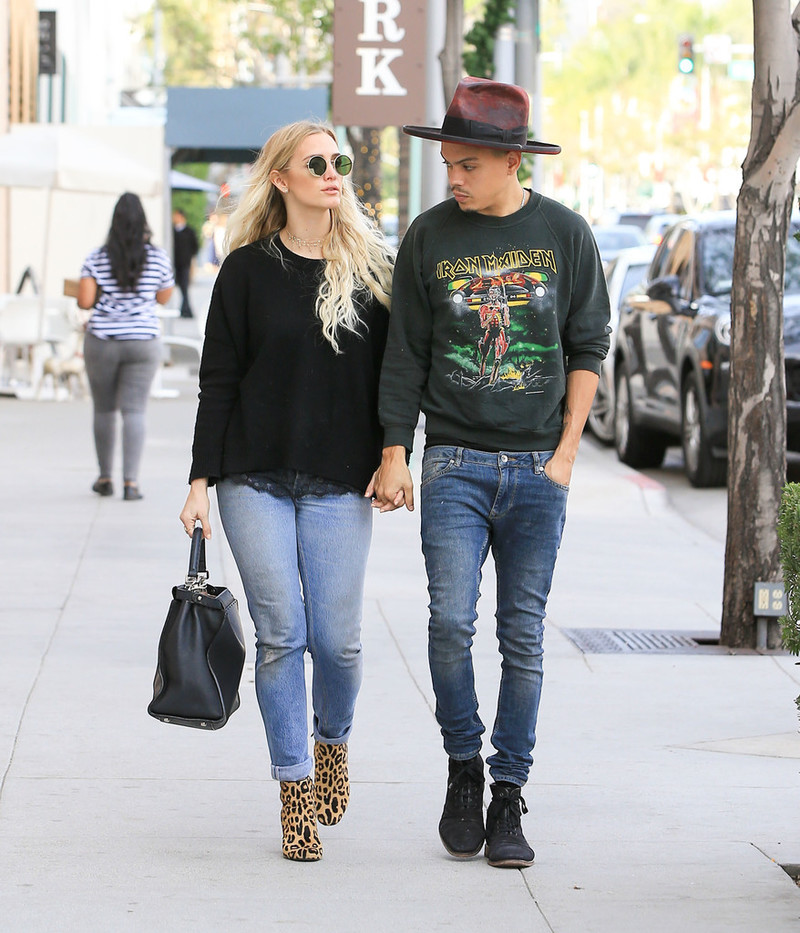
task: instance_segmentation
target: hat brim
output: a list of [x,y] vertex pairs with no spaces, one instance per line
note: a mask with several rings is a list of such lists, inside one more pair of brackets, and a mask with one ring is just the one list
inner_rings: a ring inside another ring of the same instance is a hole
[[429,140],[447,142],[510,151],[518,151],[542,154],[556,155],[561,152],[561,146],[529,139],[525,144],[511,144],[504,142],[485,141],[468,137],[443,134],[440,128],[410,125],[405,125],[401,128],[405,134]]

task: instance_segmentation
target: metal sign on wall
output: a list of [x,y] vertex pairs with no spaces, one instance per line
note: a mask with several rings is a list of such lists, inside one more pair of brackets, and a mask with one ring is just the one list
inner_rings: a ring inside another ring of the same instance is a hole
[[334,63],[332,97],[332,117],[335,124],[368,127],[378,127],[408,123],[423,124],[425,117],[425,62],[427,21],[425,3],[418,0],[336,0],[334,8]]

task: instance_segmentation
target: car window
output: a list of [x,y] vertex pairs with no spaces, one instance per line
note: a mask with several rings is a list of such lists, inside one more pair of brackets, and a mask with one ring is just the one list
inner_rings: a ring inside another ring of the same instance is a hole
[[601,228],[594,228],[594,234],[599,250],[619,250],[633,246],[642,245],[643,241],[642,236],[638,229],[634,227],[629,230],[622,228],[605,229]]
[[800,293],[800,244],[794,235],[797,232],[795,228],[791,228],[789,237],[787,242],[786,259],[786,267],[784,284],[785,292],[796,294]]
[[673,228],[662,241],[658,248],[651,267],[651,279],[655,280],[662,277],[667,274],[665,267],[668,262],[674,244],[682,232],[680,228]]
[[731,291],[732,285],[735,226],[729,228],[711,229],[706,231],[702,239],[701,249],[702,285],[706,293],[715,296],[727,294]]
[[691,298],[693,266],[694,234],[690,229],[680,229],[672,242],[671,248],[668,259],[664,267],[663,276],[675,276],[679,279],[681,296],[687,299]]
[[643,263],[631,264],[624,275],[622,284],[619,293],[621,298],[627,294],[644,279],[648,268],[648,263],[644,262]]
[[[707,231],[703,237],[702,254],[703,287],[708,294],[716,296],[728,294],[732,288],[735,230],[733,226],[726,229],[716,229]],[[794,237],[794,230],[792,230],[787,241],[784,289],[786,293],[800,293],[800,243]]]

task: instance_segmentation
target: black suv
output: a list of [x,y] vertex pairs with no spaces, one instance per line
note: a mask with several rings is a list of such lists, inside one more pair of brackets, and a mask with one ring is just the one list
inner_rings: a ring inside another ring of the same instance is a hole
[[[620,460],[636,468],[659,467],[669,444],[682,443],[688,480],[697,487],[723,485],[726,479],[727,425],[731,317],[730,311],[736,214],[732,211],[684,218],[668,230],[653,259],[644,283],[622,299],[614,360],[615,398],[615,444]],[[800,451],[800,245],[793,235],[800,225],[795,217],[787,245],[784,307],[784,334],[787,395],[787,447]]]

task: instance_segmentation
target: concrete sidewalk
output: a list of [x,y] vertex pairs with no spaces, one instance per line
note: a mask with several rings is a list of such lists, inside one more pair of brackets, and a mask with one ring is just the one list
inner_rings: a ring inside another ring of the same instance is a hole
[[[242,687],[242,706],[223,730],[210,734],[161,724],[147,715],[158,638],[172,587],[184,576],[189,546],[177,518],[185,496],[196,388],[189,378],[176,382],[179,398],[152,401],[142,477],[143,502],[98,498],[88,489],[95,477],[88,400],[59,403],[0,399],[0,562],[6,582],[0,610],[2,698],[0,718],[0,931],[235,930],[342,931],[522,930],[562,933],[782,933],[799,929],[800,891],[780,865],[800,864],[800,738],[794,700],[800,689],[796,660],[782,653],[731,655],[718,650],[582,653],[567,629],[719,632],[723,545],[680,520],[659,488],[584,441],[570,496],[568,523],[551,597],[545,648],[545,681],[534,770],[524,794],[530,809],[523,826],[537,853],[535,866],[523,871],[492,870],[482,857],[463,863],[447,857],[436,836],[447,770],[435,721],[426,656],[427,601],[416,512],[376,516],[364,619],[365,676],[351,748],[352,804],[341,826],[321,829],[326,857],[315,865],[293,864],[281,858],[278,791],[272,780],[252,684],[252,642]],[[491,726],[499,670],[493,628],[492,573],[487,567],[475,655],[483,718]],[[208,550],[211,580],[243,593],[219,526]]]

